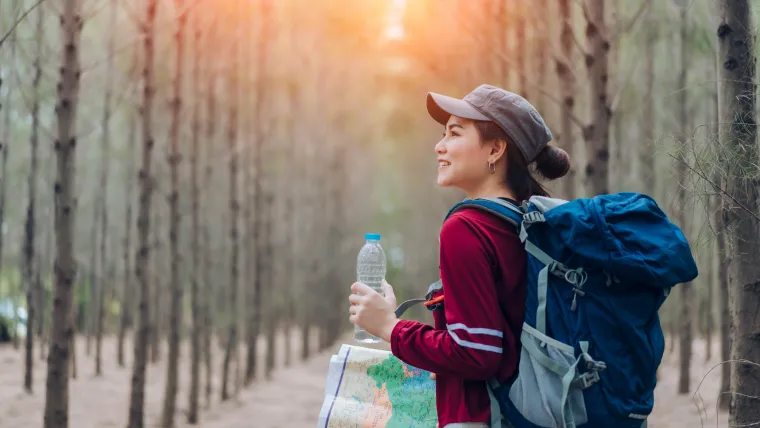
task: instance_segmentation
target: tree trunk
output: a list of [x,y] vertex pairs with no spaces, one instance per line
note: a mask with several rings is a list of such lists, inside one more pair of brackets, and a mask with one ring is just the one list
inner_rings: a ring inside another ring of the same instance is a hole
[[611,115],[607,89],[608,77],[608,52],[610,47],[605,23],[604,0],[588,0],[588,7],[589,14],[586,26],[586,34],[590,49],[585,58],[590,82],[590,108],[592,122],[584,130],[583,135],[586,142],[588,155],[585,169],[586,189],[592,195],[609,194],[609,134]]
[[[164,230],[160,220],[162,219],[161,210],[161,205],[157,204],[152,207],[151,213],[154,229],[152,245],[154,255],[150,261],[150,278],[152,278],[152,296],[151,300],[153,304],[150,309],[151,328],[149,338],[149,356],[150,362],[154,364],[159,361],[161,353],[161,338],[163,330],[163,302],[164,292],[163,281],[165,273],[163,270],[163,248],[164,242],[162,239]],[[154,178],[154,182],[155,190],[159,191],[160,196],[160,174],[157,168]]]
[[[727,192],[735,198],[736,203],[748,208],[729,207],[727,214],[727,226],[732,262],[729,268],[730,285],[732,346],[731,360],[760,361],[760,347],[758,343],[758,327],[760,323],[760,313],[757,309],[760,305],[760,264],[756,263],[760,247],[758,221],[753,217],[757,212],[758,192],[755,176],[756,166],[759,161],[757,151],[754,36],[755,32],[750,5],[747,0],[718,0],[718,41],[719,123],[729,126],[719,133],[721,149],[738,155],[729,157],[724,168],[728,176]],[[755,397],[760,396],[760,376],[754,364],[734,363],[732,367],[731,380],[732,402],[730,408],[730,424],[735,426],[753,424],[760,420],[760,408]]]
[[191,343],[190,384],[187,420],[189,424],[197,424],[198,420],[200,381],[201,335],[203,327],[203,314],[200,301],[199,291],[200,235],[199,213],[200,209],[200,193],[198,171],[198,162],[201,134],[200,97],[201,93],[199,89],[202,78],[200,72],[201,56],[203,52],[201,43],[202,29],[200,15],[197,11],[193,16],[194,42],[192,84],[193,89],[192,102],[192,143],[190,159],[191,195],[191,246],[192,258],[190,280],[190,286],[192,321]]
[[69,349],[73,342],[72,309],[72,291],[76,276],[77,265],[74,256],[74,229],[76,210],[75,196],[76,146],[76,128],[80,73],[79,56],[79,43],[83,22],[80,2],[76,0],[66,0],[61,6],[60,22],[62,29],[61,36],[63,48],[58,89],[58,101],[55,109],[58,123],[58,137],[54,144],[57,155],[57,176],[55,184],[55,223],[56,245],[55,276],[50,348],[48,355],[44,423],[44,428],[68,428],[69,386],[68,370],[69,358]]
[[[276,356],[276,332],[279,319],[280,309],[279,303],[275,297],[275,291],[274,241],[275,237],[274,232],[275,223],[274,210],[275,203],[274,199],[275,185],[274,175],[271,170],[263,172],[263,176],[258,177],[265,183],[262,187],[262,203],[257,205],[257,214],[263,218],[262,224],[263,230],[261,237],[262,244],[258,259],[262,263],[261,270],[262,271],[264,318],[266,326],[265,378],[270,381],[275,366]],[[264,159],[274,158],[274,145],[270,132],[261,141]]]
[[98,250],[97,246],[98,230],[98,226],[100,219],[99,210],[101,206],[98,202],[97,198],[93,198],[92,204],[93,210],[93,218],[92,223],[88,226],[90,229],[90,249],[89,276],[89,292],[85,309],[86,313],[86,349],[85,347],[86,356],[90,356],[92,351],[92,337],[95,329],[96,307],[95,302],[97,299],[97,289],[100,281],[100,277],[98,271]]
[[[679,394],[688,394],[690,387],[690,371],[692,355],[693,329],[693,284],[689,282],[680,285],[680,291],[681,295],[679,317],[679,379],[678,390]],[[689,136],[689,122],[688,117],[687,90],[678,91],[679,119],[681,130],[681,141],[679,145],[679,159],[677,166],[679,185],[677,191],[681,227],[688,238],[689,227],[691,222],[688,217],[692,210],[687,209],[686,188],[688,179],[686,163],[688,163],[686,146]],[[688,9],[685,5],[681,5],[680,10],[680,67],[677,86],[680,89],[687,88],[688,52],[686,45],[688,34]]]
[[495,55],[498,65],[499,79],[496,81],[504,88],[510,88],[512,72],[508,59],[511,56],[509,39],[508,35],[511,34],[511,30],[512,26],[507,24],[512,21],[510,19],[510,2],[504,1],[498,1],[496,13],[498,25],[495,26],[496,36],[495,43],[501,55]]
[[524,98],[529,101],[527,77],[528,69],[527,61],[528,57],[527,52],[526,23],[527,6],[521,2],[515,2],[513,10],[515,14],[515,62],[519,65],[520,69],[518,72],[518,88],[517,92]]
[[28,186],[29,198],[26,212],[24,244],[24,281],[26,289],[27,309],[27,323],[24,388],[30,395],[33,391],[34,331],[37,320],[37,305],[40,293],[35,272],[38,268],[35,262],[37,257],[35,253],[36,235],[36,204],[38,161],[39,120],[40,100],[39,89],[42,72],[41,64],[43,52],[44,34],[44,7],[37,7],[36,43],[37,47],[37,54],[34,65],[35,71],[33,82],[33,102],[31,110],[32,121],[30,141],[30,166]]
[[179,210],[179,168],[180,160],[179,145],[180,117],[182,102],[184,55],[184,35],[187,19],[187,12],[183,10],[184,6],[184,0],[175,0],[176,8],[180,11],[175,38],[176,43],[175,74],[173,84],[174,99],[172,103],[172,115],[170,133],[170,146],[168,160],[170,171],[170,188],[169,202],[170,216],[169,220],[170,268],[170,301],[168,355],[164,402],[162,416],[163,428],[170,428],[174,427],[174,421],[178,383],[178,367],[180,356],[180,344],[183,297],[183,289],[179,274],[180,261],[179,246],[180,215]]
[[[704,331],[705,341],[705,362],[709,362],[712,358],[712,348],[715,325],[714,314],[714,293],[715,281],[713,280],[714,274],[714,261],[716,257],[720,257],[714,245],[710,247],[712,256],[709,262],[706,276],[707,280],[705,284],[706,288],[706,294],[704,300],[705,327]],[[718,209],[714,201],[715,197],[709,199],[709,205],[714,210]]]
[[[254,236],[255,227],[254,196],[255,189],[254,174],[254,153],[257,137],[255,132],[257,124],[252,120],[245,120],[244,125],[244,130],[246,145],[244,149],[244,175],[243,179],[244,187],[244,217],[245,231],[244,235],[245,257],[248,262],[244,264],[245,292],[241,299],[245,302],[245,310],[242,316],[246,326],[245,331],[241,335],[245,334],[245,343],[246,351],[242,377],[243,386],[247,386],[252,379],[250,371],[255,371],[255,358],[250,361],[252,346],[251,341],[257,340],[254,334],[255,327],[253,321],[256,268],[255,264],[256,256]],[[245,68],[253,70],[257,65],[255,55],[258,47],[252,29],[257,10],[255,4],[250,4],[246,14],[250,19],[251,24],[246,26],[245,36],[248,43],[245,57],[246,61]],[[256,102],[262,94],[256,90],[255,83],[246,88],[248,93],[246,109],[254,118],[258,114]]]
[[[716,198],[713,213],[713,220],[715,224],[717,249],[718,253],[718,299],[720,318],[721,361],[725,363],[721,364],[721,387],[717,405],[719,410],[729,411],[731,400],[729,393],[731,389],[731,372],[732,364],[727,362],[731,359],[731,334],[730,330],[731,322],[729,291],[730,287],[728,272],[728,267],[731,263],[731,256],[726,246],[728,235],[726,230],[728,201],[721,195]],[[714,95],[715,121],[716,128],[711,134],[719,136],[720,114],[720,87],[716,85],[716,91]],[[722,189],[726,187],[726,180],[722,178],[720,173],[716,169],[714,182]],[[719,140],[718,151],[718,161],[720,165],[726,162],[722,153],[725,149]]]
[[[720,389],[721,393],[728,393],[731,389],[731,371],[732,364],[726,362],[731,359],[731,331],[730,333],[731,319],[729,293],[730,284],[728,274],[728,267],[731,261],[726,248],[726,241],[723,201],[715,211],[716,235],[718,250],[719,263],[718,276],[719,298],[720,316],[721,360],[723,363],[721,367],[721,385]],[[731,400],[731,396],[726,394],[721,394],[719,398],[718,405],[719,409],[725,411],[729,410]]]
[[[164,312],[160,309],[164,307],[166,289],[169,283],[165,280],[169,273],[164,270],[165,253],[164,246],[168,240],[168,234],[164,236],[165,226],[161,220],[165,218],[162,204],[158,203],[153,205],[151,212],[154,238],[152,242],[153,254],[150,261],[150,269],[152,281],[152,304],[150,312],[151,323],[151,330],[149,342],[149,360],[153,365],[159,362],[162,350],[162,341],[164,326]],[[154,179],[155,192],[159,195],[159,202],[161,194],[162,172],[159,168],[160,164],[156,164]]]
[[571,166],[564,180],[562,197],[568,200],[575,198],[576,194],[576,184],[577,162],[573,155],[574,141],[574,125],[572,119],[575,102],[575,77],[573,73],[575,37],[573,31],[572,0],[559,0],[559,17],[562,24],[559,34],[559,41],[564,57],[556,57],[556,69],[562,92],[562,111],[560,123],[559,142],[570,158]]
[[[655,191],[654,146],[654,132],[656,125],[655,121],[656,105],[654,101],[655,66],[655,50],[657,39],[657,35],[656,31],[645,31],[645,50],[643,55],[645,74],[645,82],[643,116],[641,123],[641,129],[643,137],[643,141],[638,144],[638,157],[640,170],[638,172],[638,176],[640,177],[641,191],[648,194],[653,195]],[[648,19],[647,20],[650,25],[654,25],[656,16],[651,3],[647,12]]]
[[102,374],[102,346],[103,326],[105,310],[104,303],[106,292],[106,287],[110,287],[110,281],[106,280],[106,274],[108,270],[107,233],[108,229],[107,200],[108,179],[110,166],[110,132],[111,104],[113,80],[112,76],[114,51],[115,32],[118,9],[118,4],[111,0],[110,4],[108,54],[106,72],[106,82],[102,130],[103,134],[100,179],[100,224],[101,228],[99,253],[100,259],[100,270],[102,277],[99,282],[98,295],[96,306],[95,334],[96,338],[95,375],[98,376]]
[[228,381],[230,361],[233,353],[237,354],[237,346],[238,305],[237,298],[239,283],[239,269],[238,265],[239,257],[238,223],[239,213],[238,188],[238,161],[239,149],[237,132],[238,98],[239,87],[237,77],[237,62],[239,58],[238,40],[236,36],[231,43],[227,87],[228,91],[229,115],[227,135],[229,155],[229,182],[230,240],[231,250],[230,254],[229,315],[229,327],[223,367],[221,398],[223,402],[229,398]]
[[[609,149],[610,159],[608,165],[608,170],[612,171],[608,177],[608,190],[612,192],[619,191],[621,187],[625,182],[627,174],[627,162],[624,162],[626,147],[623,142],[623,115],[618,106],[616,112],[611,115],[610,128],[612,134],[609,139]],[[621,72],[621,44],[620,37],[610,39],[610,50],[607,74],[612,77],[612,81],[608,86],[608,92],[611,94],[619,93],[621,89],[618,85]],[[620,17],[623,16],[623,2],[626,0],[615,0],[608,3],[607,13],[613,23],[620,22]],[[614,108],[610,103],[610,109]]]
[[253,241],[255,245],[255,270],[253,282],[254,286],[248,331],[245,385],[249,384],[256,379],[258,340],[261,332],[262,316],[262,284],[264,280],[265,260],[266,256],[263,243],[266,226],[263,218],[266,212],[264,196],[262,168],[264,164],[262,159],[264,140],[263,124],[266,119],[264,105],[266,90],[265,77],[268,66],[267,57],[268,53],[267,44],[269,33],[269,8],[267,2],[260,2],[259,23],[257,68],[259,76],[257,83],[254,113],[257,118],[254,146],[252,180],[255,184],[254,197],[252,209],[254,218],[253,231]]
[[[203,308],[204,316],[203,345],[206,370],[206,383],[205,394],[207,407],[210,407],[213,387],[213,360],[214,312],[214,300],[216,284],[212,281],[211,240],[210,226],[212,217],[206,212],[203,219],[202,228],[204,247],[203,274],[203,282],[205,291]],[[216,109],[216,81],[217,77],[215,69],[211,63],[207,62],[207,105],[205,155],[204,197],[207,205],[212,193],[212,175],[213,169],[212,160],[215,149],[213,145],[215,141],[217,116]],[[216,34],[218,24],[213,17],[208,26],[207,48],[218,42]]]
[[[550,53],[549,46],[549,28],[539,29],[536,25],[533,28],[533,38],[535,42],[533,50],[536,61],[536,65],[537,83],[541,88],[545,88],[549,81],[547,71]],[[535,23],[539,21],[545,16],[549,16],[549,5],[547,0],[532,1],[531,12],[531,21]],[[533,102],[540,114],[546,117],[550,114],[547,110],[546,96],[539,91],[537,91]]]
[[[117,349],[117,359],[120,367],[124,367],[124,341],[127,328],[132,326],[134,305],[133,304],[132,266],[130,254],[132,250],[131,246],[133,209],[134,168],[137,139],[137,125],[136,111],[132,110],[128,112],[129,118],[128,157],[127,166],[125,198],[126,202],[125,227],[123,257],[123,278],[122,293],[120,305],[120,319]],[[135,44],[132,74],[136,79],[139,62],[139,44]]]
[[153,178],[151,172],[152,151],[154,146],[152,123],[154,88],[154,40],[153,36],[157,4],[157,0],[147,0],[145,20],[142,24],[144,48],[145,52],[143,70],[142,137],[143,144],[141,169],[139,175],[140,188],[138,222],[138,251],[136,255],[135,273],[139,286],[139,317],[138,326],[135,336],[134,356],[129,409],[128,428],[144,428],[144,407],[148,341],[150,334],[150,295],[149,248],[151,202],[153,189]]
[[[0,144],[0,151],[2,151],[2,170],[0,173],[0,225],[4,224],[5,218],[5,207],[7,183],[8,179],[8,155],[10,146],[11,130],[11,125],[10,104],[12,91],[12,87],[9,86],[6,95],[3,129]],[[10,52],[11,50],[9,61],[13,64],[16,60],[16,37],[17,33],[14,31],[9,36]],[[0,232],[0,271],[2,270],[3,262],[4,234]],[[18,339],[14,329],[13,339],[14,349],[18,347]]]

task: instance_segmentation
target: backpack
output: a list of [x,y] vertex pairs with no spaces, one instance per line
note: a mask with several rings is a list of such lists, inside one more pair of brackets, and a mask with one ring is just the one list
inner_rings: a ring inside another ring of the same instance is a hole
[[[445,218],[462,208],[472,207],[494,214],[516,227],[527,252],[526,287],[526,313],[521,335],[520,360],[516,376],[502,384],[492,379],[487,383],[491,400],[491,427],[511,426],[515,428],[639,428],[646,425],[646,419],[653,409],[656,373],[664,351],[664,337],[657,313],[673,286],[696,279],[698,271],[687,240],[679,228],[671,222],[650,196],[637,193],[615,193],[569,201],[535,196],[519,206],[498,198],[466,199],[453,206]],[[424,302],[428,309],[439,307],[440,303],[430,304],[430,294],[441,287],[440,281],[431,286],[425,299],[412,299],[401,304],[396,311],[397,316],[416,303]]]

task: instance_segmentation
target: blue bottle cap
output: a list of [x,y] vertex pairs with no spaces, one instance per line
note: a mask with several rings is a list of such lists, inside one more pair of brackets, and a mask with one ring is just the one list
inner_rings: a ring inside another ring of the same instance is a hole
[[380,234],[368,233],[366,234],[365,235],[365,239],[368,240],[375,240],[379,241],[381,239],[381,235]]

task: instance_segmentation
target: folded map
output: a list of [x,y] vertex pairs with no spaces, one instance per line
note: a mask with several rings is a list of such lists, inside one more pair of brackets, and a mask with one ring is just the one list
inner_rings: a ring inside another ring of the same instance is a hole
[[436,428],[437,416],[435,404],[435,381],[430,378],[430,373],[406,364],[387,351],[343,344],[336,355],[332,356],[328,370],[324,401],[319,415],[318,428]]

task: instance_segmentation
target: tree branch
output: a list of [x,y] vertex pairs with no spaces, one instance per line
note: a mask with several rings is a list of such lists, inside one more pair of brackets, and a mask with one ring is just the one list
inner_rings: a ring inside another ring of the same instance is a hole
[[698,171],[692,167],[685,161],[669,153],[668,155],[672,158],[684,165],[688,170],[696,174],[714,188],[721,194],[726,196],[742,209],[752,216],[760,223],[760,217],[755,213],[745,206],[734,197],[722,188],[715,183],[713,181],[700,171]]
[[610,36],[610,40],[611,42],[626,33],[630,31],[638,22],[643,15],[645,11],[647,11],[651,5],[652,0],[642,0],[642,1],[637,10],[631,18],[626,22],[621,25],[616,26],[615,30]]
[[28,9],[13,23],[9,29],[3,36],[0,40],[0,48],[5,41],[15,30],[18,25],[35,9],[45,0],[39,0]]

